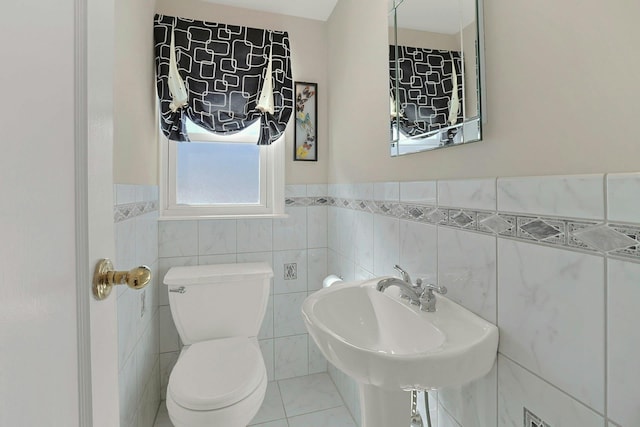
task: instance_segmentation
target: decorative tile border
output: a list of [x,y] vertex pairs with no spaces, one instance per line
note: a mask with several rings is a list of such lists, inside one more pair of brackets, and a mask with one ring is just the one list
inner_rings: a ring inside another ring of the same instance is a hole
[[158,210],[158,200],[138,202],[114,206],[114,223],[120,222]]
[[329,205],[329,197],[287,197],[285,200],[285,207],[297,207],[320,206],[325,206]]
[[543,421],[536,415],[530,411],[526,408],[524,408],[524,427],[550,427],[550,425]]
[[332,197],[294,197],[285,199],[287,207],[307,206],[331,206],[368,212],[397,218],[466,230],[570,249],[575,249],[628,259],[640,260],[640,225],[634,225],[615,223],[607,223],[596,220],[579,220],[568,218],[508,213],[489,211],[419,205],[406,203],[336,198]]

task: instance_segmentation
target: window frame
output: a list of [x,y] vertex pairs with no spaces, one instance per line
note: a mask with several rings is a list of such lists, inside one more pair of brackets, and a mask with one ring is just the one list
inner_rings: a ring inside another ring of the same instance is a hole
[[[176,203],[177,146],[180,142],[170,141],[160,133],[160,140],[160,210],[160,219],[168,220],[176,219],[227,218],[250,217],[285,217],[284,185],[285,181],[285,131],[282,136],[276,141],[270,145],[260,146],[260,202],[255,204],[184,205]],[[192,141],[229,143],[235,142],[240,143],[237,136],[232,135],[221,138],[214,134],[203,131],[203,133],[190,133],[189,136]]]

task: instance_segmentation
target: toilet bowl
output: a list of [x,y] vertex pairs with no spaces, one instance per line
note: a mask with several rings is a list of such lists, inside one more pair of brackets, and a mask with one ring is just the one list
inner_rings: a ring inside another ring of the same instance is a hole
[[172,371],[167,391],[167,407],[175,426],[246,426],[256,414],[263,400],[267,383],[266,371],[257,341],[244,338],[228,338],[197,343],[184,350]]
[[265,365],[256,337],[266,311],[271,279],[273,272],[267,263],[248,263],[171,268],[163,281],[168,287],[171,312],[179,334],[185,345],[170,375],[167,391],[167,407],[169,416],[175,427],[245,427],[254,417],[261,405],[266,391],[267,377]]

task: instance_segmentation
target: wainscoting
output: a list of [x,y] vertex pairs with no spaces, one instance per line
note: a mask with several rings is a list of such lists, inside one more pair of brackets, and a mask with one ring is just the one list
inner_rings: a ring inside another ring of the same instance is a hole
[[[320,288],[323,277],[332,272],[350,280],[395,274],[393,264],[400,264],[414,276],[447,286],[450,298],[499,326],[501,335],[497,365],[486,377],[461,388],[431,392],[432,415],[445,425],[464,427],[521,426],[526,416],[539,424],[623,427],[640,425],[636,398],[640,393],[640,361],[631,355],[639,352],[640,290],[640,174],[499,178],[446,181],[369,183],[287,186],[287,219],[159,221],[157,276],[160,362],[150,368],[158,371],[163,391],[180,347],[161,279],[170,266],[265,260],[272,264],[275,274],[269,310],[259,337],[271,382],[328,371],[357,424],[360,417],[356,383],[326,363],[306,332],[300,314],[300,304],[308,294]],[[119,217],[132,202],[143,212],[147,204],[140,201],[117,202],[116,219],[119,265],[129,259],[155,264],[135,256],[147,250],[121,246],[125,236],[145,231],[144,215]],[[135,326],[135,338],[122,329],[121,385],[134,372],[148,372],[134,355],[144,354],[143,338],[153,327]],[[123,393],[136,393],[135,405],[125,406],[125,420],[139,418],[151,383],[140,380],[133,388],[124,387]],[[123,314],[140,312],[141,298],[124,299],[128,293],[120,289],[118,305]],[[155,307],[153,299],[144,306]]]
[[[500,178],[445,181],[368,183],[328,185],[328,271],[352,280],[395,273],[391,267],[399,263],[415,277],[424,277],[448,288],[448,297],[501,328],[498,363],[486,377],[461,388],[440,390],[432,395],[439,419],[447,425],[466,427],[521,426],[527,410],[531,419],[554,426],[569,426],[640,425],[637,398],[640,392],[640,359],[632,356],[640,350],[640,333],[633,325],[640,323],[640,174]],[[359,406],[355,384],[333,368],[328,369],[356,420]]]
[[117,296],[120,422],[121,427],[152,427],[160,401],[158,302],[158,186],[114,185],[115,202],[114,211],[116,254],[113,266],[118,270],[127,270],[140,265],[150,266],[152,273],[152,282],[140,291],[133,290],[125,286],[118,286],[114,292]]

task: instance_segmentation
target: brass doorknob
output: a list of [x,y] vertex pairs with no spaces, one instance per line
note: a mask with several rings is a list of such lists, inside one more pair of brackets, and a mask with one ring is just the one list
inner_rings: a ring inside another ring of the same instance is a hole
[[94,295],[98,300],[102,300],[108,297],[112,290],[113,286],[126,284],[133,289],[142,289],[151,281],[151,270],[146,266],[141,266],[128,271],[115,271],[112,262],[108,259],[102,259],[96,266],[93,281],[93,291]]

